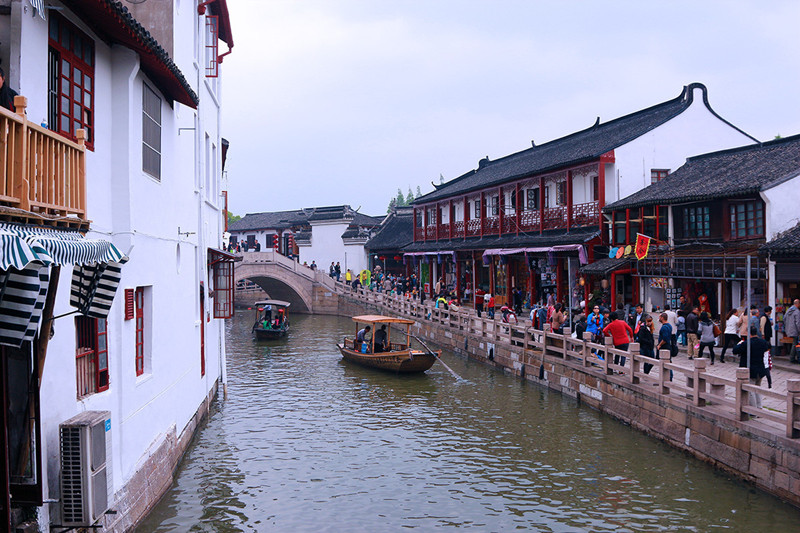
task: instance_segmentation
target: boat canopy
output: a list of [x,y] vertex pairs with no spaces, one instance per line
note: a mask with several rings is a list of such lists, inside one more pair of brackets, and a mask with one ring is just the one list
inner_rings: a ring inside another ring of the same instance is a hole
[[265,301],[261,301],[255,302],[255,306],[260,307],[267,306],[265,305],[270,305],[279,307],[288,308],[291,304],[290,302],[278,300],[267,300]]
[[412,320],[394,317],[378,315],[362,315],[353,317],[354,322],[371,324],[376,323],[395,323],[406,324],[410,325],[416,322]]

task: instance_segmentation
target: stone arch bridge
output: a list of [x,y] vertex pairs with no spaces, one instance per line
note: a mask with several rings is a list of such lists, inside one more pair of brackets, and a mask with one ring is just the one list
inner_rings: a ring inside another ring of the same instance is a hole
[[304,266],[276,252],[271,250],[264,252],[245,252],[241,254],[242,260],[235,262],[234,281],[237,285],[240,280],[250,280],[264,290],[271,299],[285,300],[291,303],[291,313],[337,314],[338,308],[338,297],[336,293],[336,282],[325,273]]

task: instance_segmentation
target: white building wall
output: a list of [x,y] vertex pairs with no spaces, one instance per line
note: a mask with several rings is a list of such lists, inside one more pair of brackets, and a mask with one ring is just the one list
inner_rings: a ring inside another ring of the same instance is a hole
[[800,174],[784,182],[761,193],[761,197],[765,203],[765,217],[766,221],[765,236],[767,241],[774,239],[777,234],[795,226],[800,222],[800,209],[798,209],[798,190],[800,190]]
[[[109,239],[131,257],[123,268],[121,285],[108,319],[110,389],[76,401],[75,333],[73,316],[58,319],[55,324],[56,333],[50,344],[42,382],[42,414],[45,499],[58,498],[58,424],[83,410],[109,410],[112,414],[112,475],[115,491],[119,491],[170,431],[180,434],[211,390],[224,365],[223,321],[213,319],[213,300],[205,296],[206,317],[199,316],[199,282],[210,286],[206,263],[207,247],[220,248],[223,223],[220,198],[221,157],[219,101],[221,86],[218,80],[208,85],[195,61],[201,41],[192,34],[204,27],[191,2],[178,2],[175,8],[175,61],[202,101],[198,111],[162,98],[162,167],[160,181],[142,172],[142,83],[147,83],[159,94],[158,88],[140,71],[138,54],[119,45],[109,46],[66,8],[59,11],[95,41],[95,123],[94,150],[87,152],[87,210],[92,230],[88,236]],[[12,29],[20,56],[12,61],[12,79],[19,79],[20,93],[28,98],[28,117],[35,121],[47,116],[47,22],[38,17],[21,16],[21,2],[13,2]],[[147,305],[150,353],[144,376],[135,375],[135,320],[124,321],[124,288],[149,287],[150,301]],[[64,267],[58,287],[55,316],[68,312],[70,268]],[[205,319],[205,376],[201,376],[200,322]],[[57,508],[44,506],[41,521],[49,524],[48,512]]]
[[693,91],[693,102],[684,112],[662,125],[615,150],[615,167],[612,173],[606,173],[606,202],[609,203],[625,197],[651,184],[651,169],[667,169],[672,172],[682,165],[687,157],[753,143],[753,139],[745,135],[712,114],[703,102],[703,90],[696,87]]
[[[331,262],[340,262],[343,273],[355,263],[356,259],[353,253],[346,254],[347,250],[342,240],[342,236],[349,226],[349,221],[330,221],[311,222],[312,230],[311,246],[303,250],[304,255],[301,256],[301,261],[307,261],[309,265],[313,260],[318,265],[325,265],[329,267]],[[365,255],[362,245],[360,255]],[[363,261],[358,265],[364,265]]]
[[343,250],[344,260],[341,264],[343,273],[348,269],[356,273],[369,268],[369,265],[366,251],[364,247],[365,242],[359,242],[357,243],[343,244]]

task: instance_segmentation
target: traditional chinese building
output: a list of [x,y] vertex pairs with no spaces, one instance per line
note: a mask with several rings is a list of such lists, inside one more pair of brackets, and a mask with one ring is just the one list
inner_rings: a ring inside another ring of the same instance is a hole
[[[680,296],[717,316],[746,303],[747,256],[750,256],[751,303],[763,307],[800,293],[796,289],[797,278],[791,257],[792,230],[765,246],[767,242],[796,225],[798,218],[797,204],[800,187],[800,135],[714,152],[689,158],[684,165],[659,182],[604,207],[610,218],[606,238],[611,248],[632,246],[638,233],[654,238],[649,255],[641,261],[631,257],[619,259],[627,265],[610,274],[616,278],[621,275],[630,276],[647,307],[663,308],[665,304],[676,305]],[[759,256],[759,249],[769,254],[770,262],[763,254]]]
[[495,160],[481,159],[478,166],[414,201],[414,242],[403,250],[405,257],[412,261],[421,281],[432,287],[440,276],[460,297],[467,287],[479,288],[496,295],[497,306],[509,301],[513,287],[519,287],[531,302],[552,298],[569,304],[570,294],[582,300],[592,287],[578,285],[577,267],[595,260],[595,245],[602,245],[603,207],[665,177],[693,153],[741,145],[755,140],[717,115],[709,105],[706,87],[697,83],[686,86],[676,98],[607,122],[596,121],[590,128]]

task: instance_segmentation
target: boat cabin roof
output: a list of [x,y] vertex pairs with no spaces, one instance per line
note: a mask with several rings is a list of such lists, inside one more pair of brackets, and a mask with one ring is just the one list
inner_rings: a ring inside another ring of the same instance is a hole
[[412,320],[388,316],[376,315],[362,315],[360,316],[354,316],[353,319],[354,322],[371,324],[378,323],[397,323],[410,325],[416,323]]
[[269,305],[280,307],[287,308],[292,304],[289,302],[278,300],[267,300],[265,301],[261,301],[255,302],[255,307],[261,307]]

